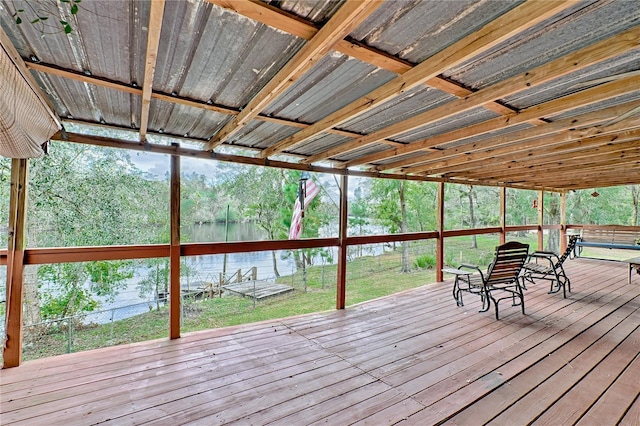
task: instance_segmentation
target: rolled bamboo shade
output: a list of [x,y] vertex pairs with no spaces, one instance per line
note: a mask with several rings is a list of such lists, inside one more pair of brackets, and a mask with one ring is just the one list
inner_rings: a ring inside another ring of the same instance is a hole
[[59,128],[59,124],[54,118],[48,107],[39,97],[20,71],[12,58],[3,47],[0,47],[0,155],[9,158],[36,158],[45,155],[42,146]]

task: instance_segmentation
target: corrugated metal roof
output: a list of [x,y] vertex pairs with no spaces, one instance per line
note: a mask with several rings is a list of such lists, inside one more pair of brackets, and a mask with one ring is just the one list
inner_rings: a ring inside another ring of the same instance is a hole
[[[348,168],[401,164],[409,171],[413,160],[425,155],[424,147],[434,146],[441,152],[478,140],[488,145],[493,138],[535,128],[572,116],[581,125],[584,114],[640,99],[639,76],[632,74],[640,69],[640,9],[634,1],[609,0],[570,2],[536,2],[483,0],[439,1],[389,1],[356,17],[360,21],[350,27],[331,19],[353,3],[344,1],[166,1],[159,39],[147,40],[155,21],[150,17],[154,3],[140,0],[117,2],[106,0],[82,1],[77,15],[70,14],[69,4],[0,0],[0,19],[4,31],[35,76],[50,104],[62,119],[184,138],[227,152],[234,147],[252,149],[238,152],[238,162],[246,155],[266,161],[269,157],[286,158],[292,168],[309,168],[332,159],[337,174]],[[574,67],[569,63],[544,70],[543,74],[558,73],[556,77],[528,87],[525,73],[604,40],[611,40],[612,58]],[[47,8],[50,25],[30,24],[35,4]],[[640,158],[627,154],[624,161],[628,170],[640,170]],[[145,107],[142,95],[150,96],[147,127],[141,130]],[[528,181],[522,187],[549,188],[549,181]],[[561,191],[588,184],[581,180],[563,182]],[[147,63],[155,67],[152,85],[144,81]],[[624,123],[626,132],[640,126],[632,114]],[[147,57],[148,42],[158,42],[157,57]],[[507,77],[522,76],[510,86],[496,90]],[[546,110],[551,101],[567,98],[567,105]],[[493,39],[495,34],[518,22],[511,34]],[[57,21],[67,20],[74,30],[66,35]],[[24,8],[23,24],[17,26],[13,13]],[[474,91],[493,95],[476,103]],[[619,184],[620,178],[608,173],[609,184]],[[343,32],[335,36],[336,42],[325,44],[339,27]],[[585,126],[603,125],[590,116]],[[493,179],[483,183],[506,185],[510,182]],[[613,39],[629,30],[637,31],[621,39]],[[558,6],[557,13],[535,18]],[[593,81],[603,77],[611,77],[611,83]],[[498,171],[501,163],[487,154]],[[592,177],[602,185],[603,175]],[[570,131],[558,128],[553,134]]]

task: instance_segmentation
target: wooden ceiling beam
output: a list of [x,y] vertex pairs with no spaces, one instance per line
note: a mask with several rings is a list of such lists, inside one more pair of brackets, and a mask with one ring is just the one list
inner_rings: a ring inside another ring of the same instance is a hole
[[517,158],[506,159],[499,157],[488,157],[483,167],[475,167],[458,171],[451,174],[447,172],[442,174],[436,173],[427,175],[438,175],[444,177],[451,177],[454,173],[456,177],[491,178],[498,174],[503,177],[508,178],[514,175],[528,173],[534,170],[542,169],[552,173],[558,168],[584,166],[586,160],[598,155],[598,160],[616,159],[622,164],[621,152],[629,153],[638,152],[638,135],[626,141],[607,144],[604,140],[587,149],[576,148],[553,154],[540,153],[532,158],[525,156]]
[[[481,135],[515,126],[536,117],[548,117],[574,109],[578,106],[584,106],[620,96],[635,91],[640,83],[640,76],[634,76],[607,83],[524,109],[517,114],[497,118],[466,127],[461,129],[439,135],[411,144],[420,150],[437,146],[463,139]],[[399,162],[382,165],[378,168],[386,170],[404,166]],[[437,155],[436,151],[426,154],[422,158],[416,157],[409,160],[414,164],[421,160],[426,160],[433,155]],[[477,143],[470,142],[467,146],[472,150]]]
[[154,77],[163,18],[164,10],[165,0],[151,0],[150,15],[147,36],[147,45],[145,63],[144,80],[142,86],[141,119],[139,132],[141,144],[145,141],[147,132]]
[[[631,173],[634,168],[640,167],[640,152],[631,153],[626,156],[624,165],[621,165],[619,156],[615,155],[610,158],[584,162],[579,169],[574,165],[559,165],[554,168],[537,168],[519,173],[514,173],[508,176],[499,175],[478,177],[466,176],[467,179],[482,181],[502,182],[506,184],[514,183],[529,184],[533,181],[540,185],[547,186],[558,186],[560,182],[562,187],[579,184],[587,179],[591,180],[591,186],[593,186],[593,179],[596,175],[600,186],[609,186],[605,182],[615,180],[632,184],[628,177],[621,176],[620,168],[624,167],[625,173]],[[640,183],[640,180],[635,180],[636,183]]]
[[546,136],[519,142],[512,142],[505,138],[505,143],[495,146],[492,140],[488,140],[489,144],[479,144],[484,146],[472,152],[466,152],[462,154],[450,153],[447,159],[403,169],[403,172],[414,174],[425,173],[431,175],[448,171],[463,170],[476,165],[481,167],[488,156],[496,157],[500,156],[505,157],[505,161],[509,161],[513,158],[507,157],[512,155],[516,158],[525,158],[526,154],[530,156],[543,151],[555,151],[555,147],[564,145],[564,150],[571,149],[575,147],[585,147],[606,143],[620,136],[621,128],[631,127],[631,130],[626,130],[632,137],[640,126],[640,117],[633,117],[626,120],[619,128],[597,127],[582,129],[570,130],[551,136]]
[[420,176],[407,176],[389,173],[351,171],[335,168],[320,166],[306,165],[284,161],[271,160],[252,157],[207,151],[176,146],[148,143],[144,145],[121,139],[59,131],[50,139],[62,142],[67,142],[148,152],[169,155],[175,155],[206,160],[214,160],[249,165],[315,172],[358,177],[378,178],[415,181],[425,181],[442,182],[443,178],[432,178]]
[[472,57],[488,50],[517,33],[533,26],[576,4],[576,1],[544,1],[529,0],[489,23],[479,30],[463,38],[437,53],[405,73],[322,119],[305,129],[276,143],[263,151],[262,158],[266,158],[283,151],[356,117],[408,91],[432,78]]
[[315,36],[319,29],[307,21],[287,12],[257,0],[207,0],[208,2],[225,9],[232,11],[255,21],[280,30],[284,32],[304,39],[309,40]]
[[298,53],[259,91],[239,113],[209,140],[204,149],[211,151],[237,133],[256,116],[290,87],[305,73],[321,59],[333,46],[361,24],[367,17],[383,4],[380,0],[364,2],[359,0],[347,0],[344,4]]
[[[311,39],[318,30],[313,23],[257,0],[206,0],[218,6],[235,12],[253,20],[307,40]],[[336,51],[377,67],[398,74],[403,74],[413,68],[414,64],[354,40],[343,39],[333,46]],[[426,85],[458,97],[468,96],[472,91],[458,84],[438,76],[425,81]],[[490,102],[485,107],[499,114],[507,114],[515,110],[496,102]]]
[[387,138],[391,138],[482,106],[495,101],[535,87],[622,54],[639,46],[640,34],[640,27],[635,27],[630,30],[571,53],[535,68],[501,81],[477,91],[463,98],[452,101],[361,137],[318,153],[305,160],[306,164],[319,161],[376,143]]
[[[25,67],[35,71],[81,82],[124,92],[139,96],[142,96],[142,89],[111,80],[94,76],[88,76],[78,71],[67,70],[47,64],[27,62]],[[214,104],[210,104],[202,101],[152,91],[150,98],[174,104],[231,115],[239,114],[239,110]],[[310,124],[293,121],[286,119],[262,115],[258,115],[255,119],[259,121],[272,122],[281,125],[300,128],[306,128]],[[344,130],[331,129],[330,132],[337,135],[354,138],[362,136],[360,134]],[[393,146],[400,146],[404,144],[389,140],[381,142]]]
[[[535,182],[539,187],[550,188],[562,187],[564,191],[581,187],[607,186],[636,184],[640,183],[640,173],[636,174],[639,178],[629,180],[628,176],[620,173],[621,164],[618,158],[586,163],[581,168],[571,167],[561,170],[533,170],[506,178],[501,175],[497,175],[491,179],[486,178],[478,179],[467,177],[457,177],[460,181],[468,184],[477,183],[484,185],[486,181],[501,186],[531,188],[531,182]],[[625,173],[636,173],[640,168],[640,157],[637,153],[627,158],[624,167]],[[598,182],[595,186],[593,181]]]
[[[492,138],[460,145],[453,148],[440,150],[430,147],[431,154],[421,154],[408,159],[402,159],[373,167],[377,170],[386,170],[419,165],[429,161],[440,161],[452,156],[500,146],[525,140],[539,138],[545,136],[555,137],[555,135],[568,132],[577,133],[578,131],[591,133],[597,131],[594,126],[605,123],[623,115],[630,110],[639,106],[640,104],[634,101],[566,119],[546,123],[545,125],[513,132]],[[394,148],[395,156],[405,155],[413,152],[424,151],[424,149],[412,150],[410,144],[399,148]],[[584,137],[586,133],[579,133],[579,137]],[[615,129],[624,128],[615,125]],[[444,134],[448,136],[452,132]]]

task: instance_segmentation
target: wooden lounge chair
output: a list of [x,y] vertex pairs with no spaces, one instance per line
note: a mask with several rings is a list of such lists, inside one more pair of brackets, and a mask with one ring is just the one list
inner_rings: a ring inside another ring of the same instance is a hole
[[453,295],[458,306],[463,306],[462,292],[466,292],[480,296],[482,301],[481,313],[489,310],[491,301],[494,302],[496,319],[499,319],[498,305],[499,301],[509,298],[513,299],[513,306],[521,306],[522,313],[525,313],[522,279],[520,275],[523,266],[528,256],[528,245],[517,242],[509,242],[496,248],[495,257],[484,274],[476,265],[461,264],[456,270],[448,269],[444,271],[456,274],[456,278],[454,284]]
[[549,293],[555,293],[562,289],[564,298],[566,298],[566,290],[571,291],[570,281],[565,272],[563,266],[564,261],[574,252],[579,235],[570,235],[568,245],[564,253],[560,256],[554,252],[544,251],[536,251],[530,254],[523,268],[523,278],[534,284],[536,279],[551,280]]

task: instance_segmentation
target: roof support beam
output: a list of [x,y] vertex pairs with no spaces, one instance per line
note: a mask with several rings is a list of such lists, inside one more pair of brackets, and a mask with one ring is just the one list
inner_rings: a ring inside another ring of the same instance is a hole
[[[439,135],[422,141],[411,144],[421,149],[433,147],[458,140],[489,133],[493,131],[504,129],[526,122],[532,118],[546,117],[551,116],[574,109],[576,105],[584,106],[633,92],[640,83],[640,77],[630,77],[611,82],[544,103],[527,108],[518,113],[490,120],[458,130]],[[402,167],[409,164],[415,164],[438,155],[438,152],[431,152],[423,156],[378,167],[387,170],[393,168]],[[478,143],[471,142],[465,145],[472,150]]]
[[284,66],[246,106],[206,144],[205,150],[212,150],[230,138],[238,132],[267,106],[276,99],[322,58],[335,44],[356,28],[383,3],[379,0],[366,2],[359,0],[348,0],[301,50],[295,56],[291,61]]
[[[574,72],[624,53],[640,46],[640,26],[628,31],[579,50],[533,69],[494,84],[462,98],[427,111],[349,142],[318,153],[306,159],[304,163],[311,163],[322,160],[376,143],[383,139],[390,138],[484,105],[488,103],[532,88],[568,74]],[[355,165],[353,161],[350,165]]]
[[[256,21],[308,40],[312,38],[318,30],[312,23],[262,2],[257,0],[208,0],[209,2],[226,9],[230,10]],[[377,67],[398,74],[403,74],[413,68],[414,64],[353,40],[344,39],[340,41],[332,48],[336,51]],[[458,97],[463,97],[473,92],[468,89],[448,80],[435,76],[424,83],[429,86]],[[499,114],[504,114],[514,111],[508,107],[501,104],[492,102],[487,104],[487,108]]]
[[28,163],[28,159],[12,159],[11,174],[11,190],[9,211],[6,290],[6,323],[5,328],[6,339],[3,346],[3,368],[15,367],[21,364],[23,335],[23,312],[24,256],[26,244],[26,235],[25,231],[27,207]]
[[[553,187],[561,183],[563,188],[576,189],[577,184],[581,186],[588,181],[592,182],[585,187],[594,187],[594,178],[598,182],[597,186],[612,186],[628,184],[628,180],[620,171],[620,152],[612,152],[608,158],[583,158],[579,164],[556,164],[550,163],[544,168],[538,168],[522,171],[519,175],[515,173],[507,177],[501,175],[488,178],[482,178],[496,185],[512,185],[534,178],[545,186]],[[640,169],[640,152],[622,152],[628,161],[625,167],[625,173],[637,173]],[[467,177],[467,179],[477,181],[475,177]]]
[[457,65],[470,58],[488,50],[517,33],[535,25],[576,4],[576,1],[548,1],[542,2],[534,0],[529,0],[486,25],[481,29],[467,36],[429,58],[410,70],[359,99],[342,108],[303,130],[276,143],[263,151],[262,157],[266,158],[277,153],[281,152],[360,115],[398,96],[440,74],[445,70]]
[[[419,164],[429,160],[438,161],[457,155],[495,147],[528,139],[546,136],[556,137],[554,135],[569,131],[570,129],[580,129],[608,122],[624,114],[639,105],[635,102],[631,102],[566,119],[545,123],[545,125],[510,133],[477,142],[471,142],[448,149],[440,150],[434,150],[430,153],[377,166],[376,170],[387,170]],[[397,156],[422,150],[409,150],[413,144],[395,149]],[[454,135],[452,142],[459,139],[456,131],[441,135],[443,136]],[[592,130],[580,130],[580,137],[584,136],[585,131],[596,131]],[[498,123],[503,123],[503,119],[497,119]],[[429,138],[423,142],[427,142],[433,140]],[[490,123],[495,120],[491,120],[484,123]],[[571,132],[579,132],[577,130]],[[422,144],[422,142],[415,143]]]
[[141,118],[139,133],[141,144],[145,141],[147,132],[153,83],[156,65],[160,36],[162,25],[164,10],[165,0],[151,0],[149,24],[147,35],[147,48],[146,53],[144,79],[142,87],[142,95]]
[[[45,64],[27,62],[26,65],[28,69],[77,81],[124,92],[135,95],[142,96],[142,90],[122,83],[107,79],[89,76],[77,71],[67,70]],[[241,111],[236,109],[178,96],[174,96],[159,92],[151,91],[151,98],[174,104],[192,107],[224,114],[235,115]],[[281,125],[302,128],[306,128],[310,124],[280,118],[263,115],[259,115],[254,118],[259,121],[270,122],[276,123]],[[330,129],[331,133],[347,137],[356,138],[361,136],[361,134],[344,130]],[[404,144],[394,141],[386,140],[381,142],[393,146],[401,146]]]
[[[554,173],[558,167],[574,167],[585,163],[585,159],[598,156],[598,160],[608,160],[612,158],[610,153],[615,153],[619,165],[622,161],[619,153],[623,151],[640,153],[637,146],[640,136],[640,131],[636,130],[620,142],[613,136],[592,138],[584,141],[584,145],[579,142],[573,144],[569,147],[558,147],[554,150],[544,151],[536,151],[525,162],[519,158],[506,158],[499,156],[487,158],[483,167],[476,166],[471,168],[455,172],[456,177],[468,177],[476,179],[490,179],[499,174],[501,178],[509,178],[513,175],[519,175],[529,173],[533,170],[543,170],[549,173]],[[486,167],[491,164],[490,170]],[[447,178],[448,173],[443,174]]]
[[[624,140],[638,136],[638,127],[640,127],[640,117],[634,121],[634,130],[629,130],[621,134],[618,128],[608,129],[593,128],[581,130],[570,130],[551,137],[543,137],[529,140],[519,143],[509,143],[471,153],[450,155],[448,160],[442,161],[434,164],[419,166],[426,168],[421,173],[429,175],[448,174],[461,171],[486,167],[488,159],[498,159],[503,163],[514,161],[520,161],[527,162],[532,158],[550,153],[559,154],[563,152],[583,149],[608,143],[612,140]],[[594,136],[589,136],[592,132]]]

